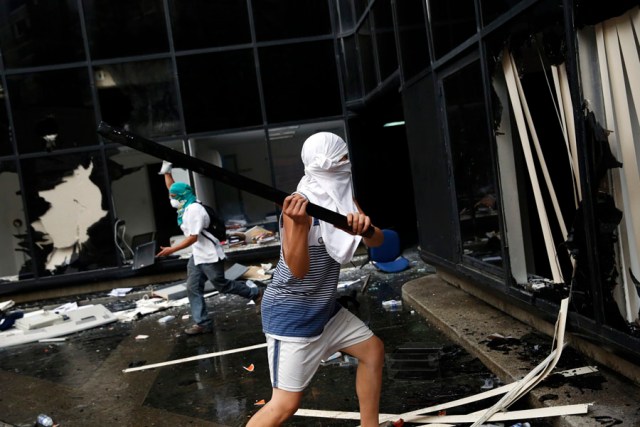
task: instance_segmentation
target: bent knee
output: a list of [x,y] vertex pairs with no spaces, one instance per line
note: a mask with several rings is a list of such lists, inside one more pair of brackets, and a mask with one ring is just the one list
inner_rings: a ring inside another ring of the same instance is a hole
[[282,390],[279,390],[273,393],[272,399],[269,403],[271,406],[271,410],[279,414],[279,418],[284,421],[294,415],[298,409],[301,401],[301,393],[290,392],[286,392]]

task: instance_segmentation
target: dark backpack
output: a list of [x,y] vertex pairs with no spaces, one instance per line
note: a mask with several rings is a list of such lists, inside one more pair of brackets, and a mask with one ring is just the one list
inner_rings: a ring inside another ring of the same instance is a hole
[[[210,220],[210,224],[205,230],[216,238],[220,241],[226,240],[226,226],[224,221],[218,216],[213,208],[200,202],[196,202],[203,206],[208,215]],[[204,233],[203,235],[204,237],[208,238]]]

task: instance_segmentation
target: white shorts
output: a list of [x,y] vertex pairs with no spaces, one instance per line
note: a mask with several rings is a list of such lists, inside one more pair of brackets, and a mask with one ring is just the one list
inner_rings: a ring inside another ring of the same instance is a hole
[[286,391],[297,392],[303,391],[307,387],[322,361],[340,350],[359,343],[371,338],[374,334],[361,320],[345,308],[341,308],[335,316],[331,318],[318,338],[309,342],[284,341],[267,335],[268,355],[272,386]]

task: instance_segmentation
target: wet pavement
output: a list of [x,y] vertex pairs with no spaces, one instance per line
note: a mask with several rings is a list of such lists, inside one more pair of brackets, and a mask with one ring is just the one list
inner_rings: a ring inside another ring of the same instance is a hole
[[[64,342],[26,344],[0,350],[0,426],[33,426],[38,414],[49,414],[60,426],[243,426],[262,401],[268,401],[271,391],[265,347],[216,357],[207,357],[212,353],[265,343],[255,306],[236,296],[215,295],[206,300],[216,328],[214,333],[189,338],[183,331],[190,323],[188,305],[166,309],[127,323],[119,322],[69,335]],[[411,269],[391,275],[377,271],[362,255],[340,273],[341,302],[365,321],[384,342],[386,358],[381,401],[381,413],[401,413],[462,398],[521,378],[550,353],[551,338],[476,299],[471,295],[443,282],[417,255],[415,249],[403,253],[411,261]],[[640,421],[640,388],[598,365],[598,372],[569,379],[553,374],[509,410],[592,402],[588,415],[525,420],[532,426],[636,426]],[[358,411],[354,377],[358,360],[343,355],[322,365],[304,395],[301,408],[328,411]],[[122,298],[108,297],[108,292],[21,304],[13,309],[29,310],[55,307],[74,300],[80,305],[102,304],[113,312],[128,309],[157,288],[181,282],[168,282],[136,289]],[[286,426],[356,426],[356,421],[294,416]],[[555,371],[598,364],[568,346]],[[447,415],[465,414],[489,407],[497,398],[447,410]],[[200,355],[208,356],[202,359],[126,373],[124,369],[178,360]],[[392,309],[382,307],[391,300],[404,301],[404,307]],[[174,319],[164,324],[158,321],[169,314]],[[513,426],[515,421],[494,425]]]
[[[191,322],[181,317],[189,313],[189,306],[185,305],[150,314],[130,323],[117,322],[68,336],[66,341],[58,343],[31,343],[0,350],[0,421],[13,426],[32,426],[38,414],[46,413],[62,426],[112,425],[117,426],[162,426],[166,425],[241,426],[260,408],[255,403],[270,399],[271,389],[265,348],[133,372],[123,373],[124,369],[265,343],[260,321],[254,305],[237,296],[214,295],[206,300],[215,325],[215,333],[189,337],[182,332]],[[391,310],[383,308],[383,301],[401,300],[401,288],[408,281],[433,274],[433,269],[422,262],[414,251],[407,251],[412,267],[402,273],[386,274],[365,263],[366,257],[353,260],[356,266],[343,269],[340,277],[342,302],[368,324],[385,343],[386,360],[380,412],[401,413],[478,393],[489,383],[499,384],[499,380],[476,358],[450,340],[422,316],[407,307]],[[334,411],[358,411],[355,389],[356,359],[342,356],[321,366],[303,397],[301,408]],[[136,290],[121,298],[94,295],[84,302],[104,305],[112,311],[122,310],[147,293],[149,288]],[[294,417],[286,426],[354,426],[355,421]],[[481,406],[460,408],[448,413],[467,413],[487,406],[485,400]],[[159,319],[168,315],[176,316],[171,322],[159,323]],[[68,300],[42,302],[54,307]],[[135,339],[140,335],[149,335],[146,340]]]

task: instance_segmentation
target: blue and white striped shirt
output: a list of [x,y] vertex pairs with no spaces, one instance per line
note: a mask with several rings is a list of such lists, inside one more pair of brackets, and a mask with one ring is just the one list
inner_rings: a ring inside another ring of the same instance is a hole
[[[262,320],[264,332],[284,340],[288,339],[292,341],[309,341],[321,334],[326,324],[339,310],[340,306],[337,302],[337,286],[340,270],[340,264],[329,255],[325,248],[320,231],[319,221],[314,219],[313,225],[310,229],[308,238],[310,262],[309,272],[302,280],[294,277],[285,262],[282,251],[271,282],[264,293],[262,303]],[[284,239],[282,226],[280,232],[283,240]]]

